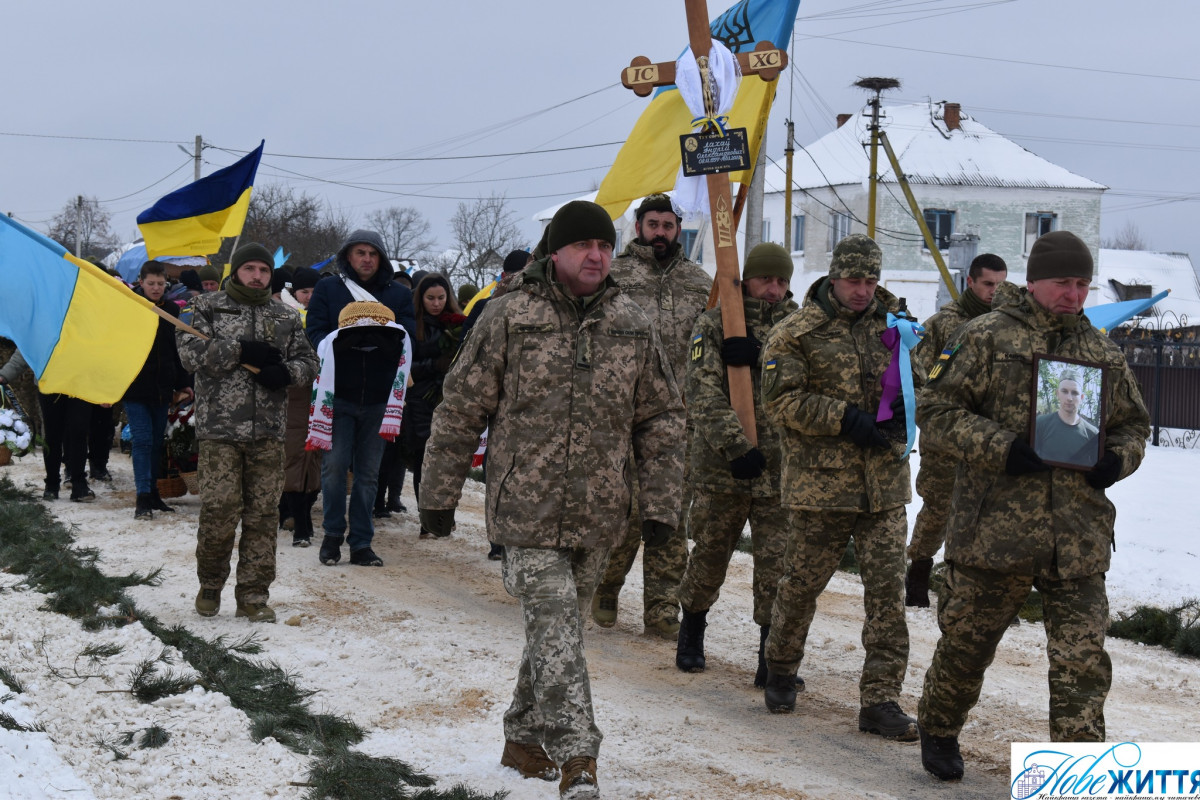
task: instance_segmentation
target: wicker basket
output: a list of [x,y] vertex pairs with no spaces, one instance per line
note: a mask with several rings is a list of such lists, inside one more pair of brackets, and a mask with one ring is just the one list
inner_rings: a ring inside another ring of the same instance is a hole
[[157,487],[160,497],[165,498],[173,498],[183,496],[187,494],[187,485],[181,477],[175,476],[173,477],[163,478],[157,479]]
[[194,471],[190,472],[181,472],[179,476],[184,483],[189,494],[200,495],[200,490],[198,480],[198,472]]
[[11,462],[12,454],[8,447],[4,445],[0,445],[0,466],[8,466]]

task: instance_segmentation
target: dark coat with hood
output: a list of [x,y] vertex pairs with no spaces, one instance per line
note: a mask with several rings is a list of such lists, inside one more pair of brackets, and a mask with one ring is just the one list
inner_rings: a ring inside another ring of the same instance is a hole
[[[338,316],[342,309],[355,299],[344,281],[354,281],[392,311],[398,324],[405,328],[411,338],[415,332],[412,293],[408,288],[394,281],[395,272],[381,238],[376,232],[356,229],[345,241],[335,258],[337,273],[318,282],[311,297],[306,320],[306,333],[315,350],[324,338],[338,327]],[[380,253],[380,266],[374,276],[364,284],[350,265],[347,256],[351,246],[366,242]]]

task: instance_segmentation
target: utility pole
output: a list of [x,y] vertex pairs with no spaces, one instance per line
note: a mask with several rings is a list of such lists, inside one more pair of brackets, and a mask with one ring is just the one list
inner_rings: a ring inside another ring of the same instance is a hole
[[787,139],[785,149],[785,203],[784,226],[784,245],[790,252],[796,249],[792,240],[793,235],[792,228],[793,213],[792,180],[792,174],[794,147],[794,122],[789,118],[785,122],[787,129]]
[[84,201],[82,195],[78,195],[75,208],[75,255],[80,258],[83,258],[82,249],[83,207]]
[[194,181],[199,181],[201,177],[201,157],[203,146],[203,140],[201,135],[197,135],[195,138],[194,153],[189,151],[181,145],[178,145],[179,149],[186,154],[194,157]]

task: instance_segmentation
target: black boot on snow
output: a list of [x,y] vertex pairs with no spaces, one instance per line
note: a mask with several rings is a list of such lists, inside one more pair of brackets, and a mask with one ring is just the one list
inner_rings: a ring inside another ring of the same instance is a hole
[[930,579],[933,562],[932,558],[924,558],[922,559],[915,559],[910,563],[905,580],[905,605],[911,607],[930,607],[929,591]]
[[678,634],[676,662],[677,668],[685,672],[701,672],[705,670],[704,639],[707,610],[699,612],[690,612],[684,609],[682,613],[682,620]]
[[794,711],[797,694],[795,676],[769,671],[765,684],[764,697],[766,707],[773,713],[790,713]]
[[151,493],[140,493],[136,495],[135,519],[142,519],[149,520],[153,518],[152,497]]

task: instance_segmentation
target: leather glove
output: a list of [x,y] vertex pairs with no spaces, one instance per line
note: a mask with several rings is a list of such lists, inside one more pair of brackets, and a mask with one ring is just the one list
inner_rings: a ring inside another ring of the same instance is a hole
[[848,406],[842,420],[840,434],[845,436],[858,446],[864,448],[876,447],[885,449],[891,446],[882,434],[878,428],[873,417],[854,406]]
[[1110,487],[1119,479],[1122,467],[1121,457],[1113,451],[1106,449],[1093,468],[1084,475],[1086,482],[1094,488],[1102,490]]
[[1018,476],[1032,473],[1048,471],[1053,468],[1049,465],[1045,464],[1030,445],[1023,438],[1016,438],[1011,445],[1006,459],[1005,472],[1011,476]]
[[421,508],[419,512],[420,526],[431,533],[436,537],[443,538],[450,535],[454,525],[455,509],[427,509]]
[[758,448],[754,447],[746,453],[730,461],[730,470],[733,477],[739,480],[747,480],[756,478],[762,475],[766,466],[766,458]]
[[665,545],[676,529],[664,523],[652,520],[645,520],[642,524],[642,538],[644,545],[648,548],[656,548]]
[[728,366],[752,366],[756,364],[762,347],[761,342],[751,335],[741,337],[728,337],[723,340],[721,348],[721,358]]
[[238,362],[261,368],[273,364],[281,364],[283,360],[282,352],[274,346],[265,342],[242,339],[240,341],[241,349]]
[[258,383],[270,391],[276,391],[286,388],[291,382],[291,377],[287,369],[282,363],[263,366],[259,372],[252,374],[253,379]]

